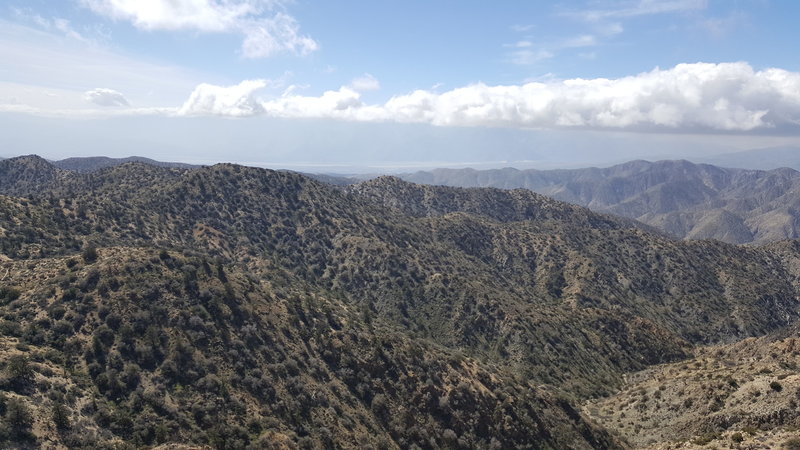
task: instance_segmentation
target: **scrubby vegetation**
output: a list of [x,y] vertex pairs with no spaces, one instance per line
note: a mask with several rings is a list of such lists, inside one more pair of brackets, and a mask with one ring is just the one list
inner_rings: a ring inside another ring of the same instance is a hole
[[[147,446],[177,442],[219,447],[382,448],[609,448],[625,444],[587,419],[577,405],[587,398],[611,393],[623,385],[624,373],[689,357],[697,345],[764,334],[797,320],[798,247],[790,242],[767,248],[742,248],[714,242],[678,242],[650,232],[631,221],[597,214],[524,191],[476,190],[422,187],[386,177],[350,187],[335,187],[295,174],[225,164],[199,169],[160,168],[133,163],[81,175],[56,169],[34,156],[0,161],[0,234],[0,316],[4,441],[35,445],[48,440],[70,447]],[[661,401],[653,391],[642,404]]]

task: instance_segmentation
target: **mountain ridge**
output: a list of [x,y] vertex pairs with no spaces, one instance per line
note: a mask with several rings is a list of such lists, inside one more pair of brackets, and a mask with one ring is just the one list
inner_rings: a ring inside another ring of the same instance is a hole
[[132,156],[120,158],[114,158],[103,156],[94,156],[90,157],[72,157],[50,162],[55,166],[61,169],[84,173],[90,172],[131,162],[138,162],[161,167],[180,168],[197,168],[202,166],[178,162],[165,162],[139,156]]
[[654,162],[634,161],[606,168],[569,169],[548,171],[507,169],[477,171],[470,169],[442,169],[405,175],[403,179],[414,182],[467,187],[525,188],[564,201],[588,207],[593,210],[632,218],[681,238],[713,238],[733,243],[764,242],[798,237],[798,207],[800,203],[800,173],[792,169],[784,168],[767,171],[723,168],[707,164],[696,164],[683,160]]

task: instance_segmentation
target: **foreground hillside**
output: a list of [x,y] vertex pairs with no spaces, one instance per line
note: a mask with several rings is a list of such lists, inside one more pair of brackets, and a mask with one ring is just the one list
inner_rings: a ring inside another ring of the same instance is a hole
[[800,207],[800,172],[786,168],[766,171],[724,168],[706,164],[694,164],[687,161],[634,161],[612,167],[546,171],[506,169],[496,170],[440,169],[406,175],[404,179],[414,182],[441,185],[471,187],[526,188],[565,201],[589,207],[594,210],[633,218],[681,238],[698,239],[712,238],[731,243],[763,243],[800,236]]
[[8,442],[94,447],[115,442],[136,445],[178,442],[237,448],[248,446],[352,447],[363,442],[378,448],[514,448],[613,448],[627,445],[579,412],[582,400],[616,392],[627,373],[689,358],[700,345],[725,343],[772,332],[797,321],[800,249],[794,241],[763,248],[744,248],[711,241],[675,241],[630,220],[601,215],[524,190],[464,189],[414,185],[395,178],[380,178],[349,187],[335,187],[300,175],[226,164],[190,170],[132,163],[84,174],[59,169],[34,156],[0,161],[1,291],[4,415],[28,420],[8,421],[3,436]]
[[34,446],[54,441],[66,446],[94,448],[116,442],[143,446],[167,442],[203,443],[222,448],[275,445],[355,447],[364,444],[386,448],[414,443],[429,448],[450,446],[481,447],[529,446],[539,442],[564,447],[614,446],[614,440],[586,423],[565,401],[511,375],[424,340],[414,340],[379,321],[366,321],[335,297],[324,296],[270,265],[245,272],[202,256],[186,256],[148,249],[104,248],[94,258],[49,258],[3,264],[14,277],[18,291],[5,292],[2,351],[6,365],[4,407],[27,409],[29,421],[9,422],[4,438]]

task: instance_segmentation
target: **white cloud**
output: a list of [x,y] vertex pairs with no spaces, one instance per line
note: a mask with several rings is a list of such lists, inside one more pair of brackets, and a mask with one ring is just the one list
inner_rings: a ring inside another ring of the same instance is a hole
[[129,103],[122,93],[111,89],[103,88],[97,88],[86,92],[84,97],[86,101],[102,106],[108,107],[123,106],[129,106]]
[[[14,61],[2,67],[2,80],[0,84],[0,96],[11,95],[19,97],[21,102],[38,108],[69,109],[86,108],[85,92],[95,88],[111,86],[125,94],[125,98],[136,105],[161,107],[179,104],[185,100],[188,93],[203,80],[214,80],[210,74],[192,71],[178,66],[152,63],[116,53],[92,40],[65,39],[59,30],[27,26],[0,19],[0,61]],[[58,92],[63,101],[56,102],[25,93],[30,89],[34,91],[49,90]]]
[[294,18],[283,13],[278,13],[274,17],[249,25],[245,29],[246,37],[242,45],[242,52],[245,57],[252,58],[268,57],[283,52],[289,52],[301,55],[306,55],[318,49],[318,44],[308,36],[299,36],[299,26]]
[[653,129],[688,131],[746,131],[779,127],[797,128],[800,123],[800,73],[777,69],[755,71],[746,63],[706,64],[680,64],[666,71],[661,69],[617,79],[573,79],[558,81],[531,82],[521,85],[491,86],[476,84],[439,93],[422,89],[393,97],[381,105],[364,105],[357,90],[345,87],[316,96],[301,96],[289,92],[277,99],[258,101],[252,93],[266,84],[262,80],[250,81],[228,88],[200,85],[181,109],[180,114],[217,114],[235,116],[262,114],[276,117],[307,118],[330,118],[359,121],[388,121],[426,123],[443,126],[490,126],[536,128],[575,128],[640,130]]
[[535,49],[524,48],[513,51],[508,54],[509,62],[519,65],[531,65],[543,60],[551,58],[555,55],[551,52],[544,49]]
[[522,32],[526,32],[531,30],[535,28],[536,26],[532,24],[515,24],[510,27],[512,31],[521,33]]
[[555,56],[557,51],[564,49],[596,46],[600,43],[594,35],[587,34],[584,34],[565,39],[559,42],[552,43],[541,46],[537,46],[532,42],[528,40],[521,40],[511,44],[505,44],[504,47],[513,49],[507,53],[507,61],[513,64],[520,65],[532,65]]
[[522,40],[520,41],[515,42],[517,43],[505,45],[507,46],[505,47],[522,48],[528,48],[533,46],[533,42],[526,40]]
[[596,22],[609,19],[631,18],[641,16],[671,13],[675,13],[705,9],[707,6],[707,0],[639,0],[635,1],[625,1],[621,2],[615,7],[604,9],[585,9],[577,11],[571,11],[565,14],[588,22]]
[[359,92],[380,90],[380,84],[378,80],[372,75],[366,72],[365,74],[352,80],[350,86],[353,90]]
[[[708,5],[708,0],[621,0],[612,2],[589,2],[584,7],[573,9],[562,9],[561,16],[584,22],[590,25],[593,34],[586,34],[562,41],[553,48],[558,49],[594,46],[599,45],[608,38],[621,34],[625,30],[621,22],[646,16],[687,13],[706,9]],[[598,9],[598,5],[605,6]]]
[[596,37],[592,35],[585,34],[578,36],[565,40],[561,45],[561,47],[566,48],[573,48],[594,46],[598,44]]
[[[304,95],[291,86],[277,97],[268,90],[259,94],[267,86],[275,87],[274,82],[265,80],[246,80],[234,86],[198,85],[180,108],[117,108],[109,110],[108,114],[209,115],[239,117],[260,115],[282,118],[323,118],[362,122],[424,123],[440,126],[477,126],[550,129],[647,130],[704,132],[770,130],[800,133],[800,73],[775,68],[755,70],[746,62],[715,64],[705,63],[681,64],[669,69],[658,69],[617,79],[537,79],[523,84],[490,86],[480,83],[439,92],[434,88],[393,96],[384,103],[368,104],[363,101],[355,83],[317,95]],[[15,105],[1,105],[0,110],[22,112],[40,115],[103,115],[103,110],[71,110],[41,94],[33,93]],[[16,95],[23,91],[13,85],[0,90],[0,96]],[[114,98],[104,93],[97,98]]]
[[262,104],[264,110],[269,116],[295,118],[331,118],[368,121],[373,121],[375,116],[371,115],[372,107],[367,107],[361,102],[359,93],[348,87],[342,87],[337,91],[326,91],[319,97],[294,95],[286,95],[274,100],[267,101]]
[[265,112],[262,104],[255,96],[256,92],[267,86],[267,80],[246,80],[237,85],[224,87],[207,84],[201,84],[195,88],[189,98],[178,111],[177,115],[210,115],[233,116],[238,117],[254,115]]
[[220,32],[227,31],[240,21],[254,15],[258,15],[268,8],[272,2],[260,0],[228,1],[204,0],[183,0],[179,1],[159,0],[82,0],[83,4],[94,12],[116,19],[127,20],[131,21],[137,28],[149,30],[195,30],[207,32]]
[[611,23],[603,24],[596,27],[597,31],[601,34],[605,36],[613,36],[622,33],[624,30],[623,26],[617,22],[613,22]]
[[34,12],[28,8],[21,8],[11,7],[10,9],[14,17],[23,23],[34,25],[41,30],[87,44],[98,44],[98,39],[103,37],[99,29],[90,30],[94,36],[90,38],[74,29],[70,21],[66,19],[57,17],[50,18],[46,18]]
[[88,0],[82,0],[82,3],[96,13],[118,20],[127,20],[138,28],[145,30],[189,30],[214,33],[234,33],[244,35],[241,51],[243,56],[249,58],[258,58],[267,57],[280,53],[290,53],[305,55],[318,49],[318,44],[311,37],[299,34],[299,25],[293,17],[282,11],[284,0]]
[[735,11],[724,17],[714,17],[703,20],[698,23],[700,28],[706,30],[713,38],[722,38],[737,31],[742,27],[748,25],[747,17],[743,12]]

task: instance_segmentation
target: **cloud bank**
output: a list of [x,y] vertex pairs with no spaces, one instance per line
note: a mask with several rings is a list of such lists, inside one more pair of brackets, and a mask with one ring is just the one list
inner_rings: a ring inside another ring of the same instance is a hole
[[628,130],[745,131],[780,128],[797,128],[800,123],[800,73],[774,68],[756,71],[746,62],[713,64],[706,63],[682,64],[666,70],[658,69],[618,79],[571,79],[554,82],[533,82],[520,85],[489,86],[479,83],[441,93],[421,90],[393,97],[383,104],[369,105],[362,103],[359,92],[352,87],[345,87],[316,96],[301,96],[289,91],[279,98],[259,99],[256,92],[267,84],[262,80],[246,81],[231,87],[200,85],[179,111],[178,115],[198,115],[245,116],[263,114],[275,117],[329,118],[358,121],[392,121],[408,123],[425,123],[442,126],[488,126],[534,128],[579,128]]
[[297,21],[291,16],[282,11],[285,0],[86,0],[82,0],[82,4],[96,13],[113,19],[130,21],[135,27],[145,30],[186,30],[213,33],[234,33],[243,35],[242,55],[247,58],[262,58],[281,53],[290,53],[305,55],[318,49],[318,43],[308,36],[301,35]]

